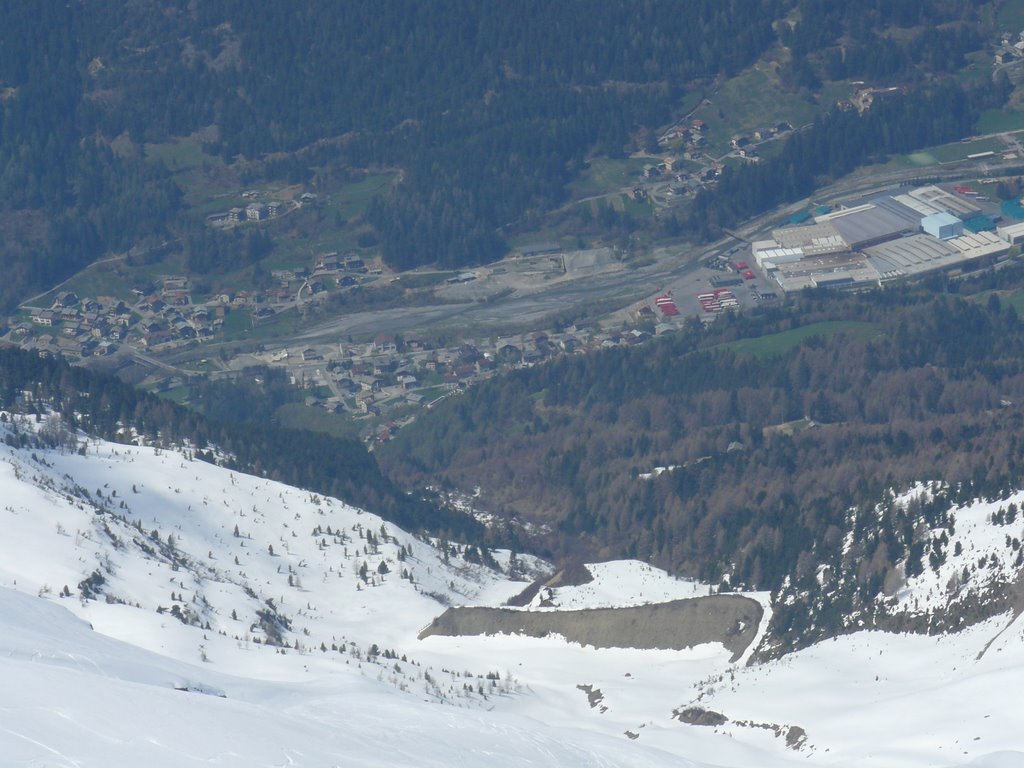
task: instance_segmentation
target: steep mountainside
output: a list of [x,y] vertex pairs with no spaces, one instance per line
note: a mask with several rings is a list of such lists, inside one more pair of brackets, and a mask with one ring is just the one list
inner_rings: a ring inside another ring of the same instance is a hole
[[[886,766],[1003,766],[1021,760],[1013,693],[1024,681],[1024,632],[1012,610],[961,632],[930,637],[857,631],[778,660],[746,665],[717,641],[675,651],[583,646],[556,636],[416,636],[449,603],[495,607],[523,589],[501,571],[540,575],[544,563],[505,551],[493,552],[498,571],[468,561],[470,550],[408,534],[372,514],[328,498],[191,459],[190,452],[109,443],[79,435],[79,451],[37,444],[53,422],[3,413],[0,449],[0,521],[0,705],[5,713],[0,748],[15,763],[108,767],[218,764],[244,766],[523,764],[590,766]],[[967,565],[971,575],[954,589],[962,601],[1013,573],[1003,536],[1024,524],[1014,513],[1024,493],[997,504],[974,503],[947,512],[933,536],[947,535],[956,553],[933,571],[908,580],[892,608],[934,616],[949,597],[946,576]],[[623,561],[575,566],[575,576],[549,578],[523,616],[557,617],[566,608],[575,622],[591,608],[667,605],[714,591],[709,585],[682,581],[643,563]],[[766,611],[754,642],[760,643],[774,606],[763,593],[748,595]],[[935,496],[938,490],[920,487],[893,507]]]

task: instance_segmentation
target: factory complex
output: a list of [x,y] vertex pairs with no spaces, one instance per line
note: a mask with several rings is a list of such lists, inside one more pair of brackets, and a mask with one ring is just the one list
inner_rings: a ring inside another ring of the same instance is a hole
[[819,208],[811,224],[774,229],[771,239],[752,243],[752,256],[757,265],[786,292],[817,287],[865,287],[945,269],[962,268],[984,257],[999,257],[1024,240],[1024,223],[997,227],[998,209],[965,186],[949,190],[931,185],[898,194],[878,194],[832,210]]

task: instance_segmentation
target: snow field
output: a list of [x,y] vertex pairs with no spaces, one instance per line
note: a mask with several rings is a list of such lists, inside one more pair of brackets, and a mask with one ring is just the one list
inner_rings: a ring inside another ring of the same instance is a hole
[[[767,766],[1024,766],[1024,736],[1019,736],[1014,694],[1024,683],[1024,621],[1003,615],[956,635],[930,637],[858,632],[754,668],[728,662],[730,653],[716,643],[680,652],[584,648],[557,637],[431,637],[419,642],[417,633],[450,604],[497,605],[526,586],[481,567],[341,502],[194,460],[180,452],[89,441],[86,455],[0,448],[0,588],[0,634],[0,754],[17,765],[97,766],[280,765],[653,766],[668,765]],[[998,507],[1024,502],[1024,492],[999,503],[980,502],[957,510],[946,563],[909,581],[897,600],[910,612],[946,605],[951,577],[996,552],[996,564],[972,571],[970,589],[1016,576],[1006,536],[1024,536],[1024,515],[1011,524],[992,525]],[[560,609],[633,605],[707,595],[709,586],[677,579],[636,560],[588,565],[594,582],[551,590],[550,599]],[[257,612],[269,609],[290,621],[285,649],[269,645]],[[685,725],[672,712],[690,706],[722,712],[731,721],[717,727]],[[104,580],[97,600],[80,600],[77,585],[97,570]],[[808,741],[801,751],[786,749],[783,728],[804,727]],[[227,698],[175,690],[175,686],[227,694]],[[771,617],[768,595],[753,594],[762,604]],[[61,608],[93,624],[93,632]],[[521,555],[532,571],[543,565]]]

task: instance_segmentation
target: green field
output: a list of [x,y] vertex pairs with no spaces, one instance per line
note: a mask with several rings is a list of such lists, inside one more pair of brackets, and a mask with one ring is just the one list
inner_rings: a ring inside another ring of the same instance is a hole
[[404,289],[418,289],[440,284],[457,274],[456,272],[445,271],[443,272],[417,272],[405,273],[394,279],[395,284]]
[[640,180],[645,166],[657,164],[659,160],[655,158],[637,158],[615,159],[601,157],[592,159],[579,178],[569,185],[575,195],[582,197],[619,190],[625,186]]
[[966,65],[955,73],[957,82],[965,89],[971,89],[985,84],[992,77],[992,54],[990,50],[980,50],[965,54]]
[[112,269],[110,264],[91,266],[70,278],[59,286],[31,303],[32,306],[43,307],[51,306],[57,295],[66,291],[71,291],[83,298],[87,297],[110,296],[129,302],[134,303],[134,297],[130,290],[132,286],[118,270]]
[[426,404],[433,402],[449,391],[443,386],[436,386],[417,390],[417,394],[423,395],[423,403]]
[[991,109],[982,113],[977,125],[977,132],[983,134],[1024,130],[1024,112],[1013,111],[1000,109]]
[[971,154],[992,151],[998,154],[1006,150],[1006,146],[997,136],[968,142],[956,142],[928,149],[928,153],[941,163],[955,162],[965,160]]
[[1024,290],[1009,291],[1001,290],[988,290],[970,296],[968,300],[978,303],[986,303],[992,295],[998,295],[1002,306],[1012,306],[1019,315],[1024,316]]
[[616,208],[638,219],[653,218],[653,210],[650,204],[645,200],[635,200],[632,196],[626,195],[619,196],[619,204],[621,204],[621,208],[616,204]]
[[926,166],[936,164],[939,162],[933,154],[926,152],[915,152],[906,156],[909,163],[915,166]]
[[329,194],[325,203],[325,208],[335,213],[347,221],[363,213],[370,202],[377,195],[386,191],[393,183],[398,174],[393,173],[384,173],[368,176],[363,180],[348,184]]
[[1021,316],[1024,316],[1024,290],[1019,290],[1000,297],[1004,306],[1008,305],[1013,307],[1016,312]]
[[[743,134],[785,120],[798,127],[812,120],[816,114],[832,104],[822,100],[821,107],[811,104],[797,95],[783,90],[779,84],[776,76],[756,68],[751,68],[724,83],[716,94],[710,97],[711,105],[702,105],[692,117],[704,120],[708,127],[708,154],[717,158],[730,150],[730,140],[734,134]],[[837,94],[842,92],[837,85],[834,90]]]
[[273,339],[293,335],[297,332],[302,324],[302,320],[297,311],[290,309],[279,313],[269,318],[260,320],[253,324],[251,314],[247,311],[237,309],[227,314],[222,330],[225,341],[233,341],[243,340],[252,341],[259,341]]
[[176,387],[155,393],[160,397],[176,403],[180,405],[186,404],[191,394],[191,388],[186,385]]
[[1000,31],[1004,31],[1013,34],[1018,33],[1024,29],[1024,0],[1007,0],[1000,6],[997,18]]
[[743,339],[720,345],[716,348],[732,350],[737,353],[763,357],[783,354],[798,346],[807,339],[816,336],[829,336],[838,333],[847,333],[856,338],[870,338],[878,334],[878,325],[874,323],[854,321],[824,321],[757,338]]
[[146,144],[144,149],[147,160],[162,163],[171,173],[201,166],[205,163],[212,164],[219,164],[223,162],[218,158],[204,153],[201,145],[196,139],[182,138],[158,144]]
[[278,269],[292,269],[298,267],[314,267],[314,256],[319,253],[338,252],[346,251],[355,247],[355,235],[342,236],[346,233],[333,233],[329,236],[308,239],[283,237],[276,240],[270,255],[259,263],[267,271]]

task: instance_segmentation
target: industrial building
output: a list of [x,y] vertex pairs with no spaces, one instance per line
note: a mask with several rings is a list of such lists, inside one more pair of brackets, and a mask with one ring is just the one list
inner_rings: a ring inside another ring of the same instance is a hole
[[877,270],[865,260],[862,255],[848,252],[844,254],[834,254],[806,259],[781,265],[770,273],[783,290],[787,292],[809,288],[825,287],[836,288],[880,283],[880,276]]
[[869,262],[879,273],[882,282],[950,267],[985,256],[999,256],[1009,251],[1009,244],[987,231],[943,240],[928,234],[919,234],[867,249],[865,253]]
[[925,233],[941,240],[945,240],[961,236],[963,232],[963,222],[955,216],[949,213],[942,211],[924,217],[921,221],[921,228]]
[[1024,242],[1024,222],[998,227],[996,231],[999,238],[1013,245],[1016,245]]
[[877,195],[853,202],[833,211],[820,213],[811,225],[786,227],[774,230],[771,239],[754,242],[751,247],[753,261],[786,292],[807,288],[876,285],[902,278],[965,265],[979,258],[1005,256],[1012,244],[1024,242],[1024,224],[1002,227],[995,234],[984,227],[965,228],[965,220],[990,220],[975,201],[931,185],[897,195]]
[[783,248],[799,248],[809,255],[830,253],[846,250],[850,247],[843,239],[836,228],[829,222],[803,226],[777,229],[772,232],[773,241]]
[[875,200],[826,214],[815,218],[816,223],[828,222],[832,225],[850,250],[857,250],[915,232],[920,224],[920,216],[912,210],[900,204],[888,197],[884,202],[880,200]]
[[910,191],[906,197],[917,202],[916,207],[904,200],[903,195],[894,199],[900,202],[909,205],[919,211],[925,216],[941,212],[949,213],[963,220],[968,219],[981,214],[981,210],[974,201],[964,196],[955,195],[933,184]]

